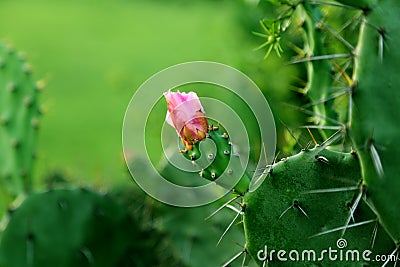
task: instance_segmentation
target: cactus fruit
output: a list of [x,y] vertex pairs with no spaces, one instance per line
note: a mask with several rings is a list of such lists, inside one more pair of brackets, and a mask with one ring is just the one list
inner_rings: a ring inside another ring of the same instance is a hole
[[6,45],[0,42],[0,152],[0,185],[2,198],[1,211],[5,210],[10,202],[19,195],[30,191],[32,186],[32,167],[35,154],[35,141],[39,122],[40,112],[38,105],[38,92],[41,87],[41,83],[35,83],[32,78],[30,65],[26,62],[24,56],[14,51],[12,47]]
[[46,192],[29,195],[19,207],[10,214],[10,221],[2,236],[0,247],[0,266],[14,267],[35,266],[146,266],[158,266],[158,253],[163,254],[158,249],[162,237],[149,230],[143,232],[138,221],[131,218],[125,207],[116,203],[110,196],[97,194],[86,189],[58,189]]

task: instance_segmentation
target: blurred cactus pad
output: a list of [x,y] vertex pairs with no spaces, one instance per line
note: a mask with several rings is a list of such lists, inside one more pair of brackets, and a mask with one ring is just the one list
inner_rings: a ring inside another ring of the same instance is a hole
[[18,208],[10,213],[10,220],[7,227],[2,236],[0,247],[0,265],[9,267],[16,266],[20,267],[27,266],[110,266],[161,266],[167,262],[178,264],[171,256],[167,254],[168,249],[162,246],[163,236],[153,229],[144,229],[142,218],[133,218],[126,207],[118,203],[112,198],[106,195],[101,195],[86,189],[60,189],[29,195]]
[[0,215],[15,198],[30,191],[32,186],[32,169],[35,156],[35,142],[39,125],[40,113],[38,102],[38,94],[42,86],[40,82],[36,82],[32,77],[30,64],[26,62],[24,54],[16,51],[9,45],[0,42],[0,152]]

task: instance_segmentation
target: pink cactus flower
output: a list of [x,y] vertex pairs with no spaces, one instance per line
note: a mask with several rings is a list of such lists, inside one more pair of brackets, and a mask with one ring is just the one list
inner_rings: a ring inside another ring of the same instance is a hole
[[205,138],[208,131],[208,124],[204,110],[196,93],[192,92],[186,93],[167,91],[169,92],[164,93],[168,106],[166,118],[167,123],[174,127],[176,130],[187,150],[191,150],[193,145],[197,142]]

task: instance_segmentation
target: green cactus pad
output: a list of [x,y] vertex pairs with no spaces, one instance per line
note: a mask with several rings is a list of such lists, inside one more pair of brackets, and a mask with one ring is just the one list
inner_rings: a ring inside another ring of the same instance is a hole
[[152,255],[151,250],[157,248],[157,244],[150,232],[145,233],[140,230],[139,224],[128,215],[126,208],[114,202],[110,197],[102,195],[83,189],[61,189],[31,195],[27,197],[20,207],[11,213],[9,223],[2,236],[0,247],[0,266],[14,267],[56,266],[60,267],[83,266],[157,266],[157,255]]
[[[201,151],[202,142],[198,142],[194,144],[192,150],[181,150],[183,155],[188,159],[193,161],[196,164],[203,168],[200,172],[199,175],[207,180],[214,181],[220,177],[225,172],[230,173],[242,171],[239,157],[233,153],[232,146],[229,136],[225,130],[220,126],[210,126],[207,138],[212,140],[216,148],[215,152],[211,151],[211,147],[208,147],[202,151],[205,155],[202,156]],[[245,172],[234,188],[235,192],[242,195],[247,191],[250,183],[250,179]],[[227,168],[231,160],[232,169]]]
[[19,195],[30,191],[32,182],[32,167],[35,154],[35,142],[39,121],[40,113],[38,105],[38,93],[40,86],[32,78],[30,65],[25,60],[23,55],[19,54],[10,47],[0,42],[0,152],[0,185],[2,197],[0,207],[2,211],[7,207],[9,203]]
[[[361,253],[368,249],[372,250],[371,259],[376,253],[390,254],[395,246],[392,240],[378,225],[376,216],[362,199],[363,195],[363,188],[360,184],[361,176],[358,160],[356,154],[334,152],[318,148],[311,150],[305,151],[274,164],[265,175],[265,180],[257,189],[245,195],[243,205],[245,205],[244,222],[247,250],[260,266],[264,263],[257,259],[257,254],[267,246],[268,251],[275,250],[284,250],[288,253],[292,250],[300,251],[300,260],[302,251],[307,250],[315,250],[317,260],[322,250],[331,248],[338,249],[337,243],[340,238],[344,238],[347,242],[347,246],[343,251],[357,249]],[[324,261],[310,261],[306,256],[304,261],[291,261],[287,253],[288,262],[278,261],[275,253],[274,260],[269,262],[269,266],[338,266],[338,261],[329,261],[328,256],[324,257]],[[344,266],[361,266],[368,263],[361,260],[358,262],[347,262]],[[329,230],[345,226],[347,221],[349,226],[342,237],[343,230],[329,232]],[[352,217],[350,207],[359,200]],[[378,227],[378,235],[373,239],[374,227]],[[369,222],[357,227],[351,227],[352,224]],[[372,249],[371,245],[371,239],[375,241]],[[319,192],[314,190],[324,190]]]

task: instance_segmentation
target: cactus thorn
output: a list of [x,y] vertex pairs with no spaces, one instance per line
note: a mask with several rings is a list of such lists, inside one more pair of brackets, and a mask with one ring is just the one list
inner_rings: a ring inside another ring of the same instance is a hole
[[224,154],[227,155],[231,154],[230,153],[230,151],[228,150],[224,150]]
[[225,131],[222,136],[223,138],[228,139],[229,137],[229,136]]
[[317,155],[316,154],[315,159],[320,162],[325,164],[329,164],[329,161],[326,157]]

